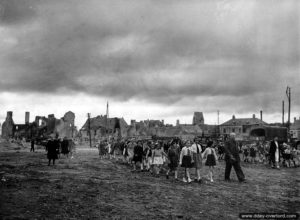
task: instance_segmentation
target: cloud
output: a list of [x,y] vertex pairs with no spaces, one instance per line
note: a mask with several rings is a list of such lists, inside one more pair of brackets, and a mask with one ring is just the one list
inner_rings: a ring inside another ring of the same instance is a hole
[[[278,104],[284,96],[286,86],[291,85],[294,97],[300,96],[299,85],[300,54],[299,29],[299,2],[290,0],[282,2],[268,0],[262,1],[191,1],[187,2],[175,1],[162,1],[154,3],[150,1],[100,1],[92,0],[88,2],[63,0],[49,1],[30,0],[18,1],[0,1],[0,48],[3,52],[0,56],[0,91],[21,94],[37,93],[45,95],[59,95],[63,93],[75,94],[80,93],[117,101],[140,100],[165,106],[170,105],[174,106],[197,101],[202,108],[209,99],[211,108],[204,108],[210,111],[222,107],[228,112],[237,109],[241,112],[251,111],[262,108],[278,112]],[[300,107],[300,100],[294,100],[295,109]]]
[[37,1],[28,0],[26,1],[10,0],[4,0],[0,1],[0,22],[5,25],[7,24],[10,25],[23,24],[27,22],[29,22],[36,17],[36,13],[35,8],[32,4],[32,3]]

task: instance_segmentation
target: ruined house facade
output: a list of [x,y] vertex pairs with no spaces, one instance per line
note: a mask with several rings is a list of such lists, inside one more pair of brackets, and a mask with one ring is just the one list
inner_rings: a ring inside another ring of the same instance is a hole
[[195,125],[203,125],[204,123],[204,117],[202,112],[194,112],[193,119],[193,120],[192,124]]
[[42,116],[36,116],[34,121],[30,123],[30,113],[28,112],[25,113],[25,124],[15,124],[12,118],[12,112],[7,112],[7,116],[5,121],[2,126],[2,137],[7,139],[12,138],[24,138],[28,139],[35,138],[45,138],[49,136],[64,137],[71,138],[77,136],[77,130],[75,124],[74,126],[75,114],[69,111],[60,119],[56,119],[53,114],[48,115],[48,117]]
[[128,125],[124,119],[125,118],[120,118],[116,117],[112,118],[107,118],[107,116],[105,115],[100,115],[98,116],[93,118],[87,119],[83,126],[82,127],[79,131],[79,136],[82,142],[83,141],[88,141],[90,136],[94,143],[95,142],[102,139],[106,139],[108,136],[116,139],[127,136],[126,135]]
[[7,114],[6,118],[2,125],[2,137],[7,139],[8,138],[12,137],[13,136],[14,124],[13,117],[13,113],[12,111],[8,111]]
[[218,135],[219,133],[218,127],[214,125],[208,125],[204,124],[204,117],[202,112],[195,112],[193,116],[192,124],[180,124],[179,120],[176,121],[176,126],[170,125],[165,125],[163,120],[148,120],[137,122],[134,120],[132,120],[130,126],[128,126],[127,137],[149,137],[153,136],[162,137],[178,137],[184,139],[192,139],[199,136],[204,137],[213,137]]

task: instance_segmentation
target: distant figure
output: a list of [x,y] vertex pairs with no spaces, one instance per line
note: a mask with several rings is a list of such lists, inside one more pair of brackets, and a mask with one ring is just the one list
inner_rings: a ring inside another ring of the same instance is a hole
[[231,133],[228,141],[225,142],[225,148],[224,146],[225,156],[226,167],[225,170],[225,181],[230,181],[230,174],[232,166],[234,167],[235,171],[239,181],[241,182],[245,182],[245,177],[240,165],[240,162],[239,149],[235,140],[235,133]]
[[278,142],[278,138],[279,137],[275,136],[273,141],[271,141],[270,145],[269,154],[272,168],[275,168],[275,165],[277,169],[280,169],[279,165],[280,157],[280,148]]
[[256,148],[253,143],[250,148],[250,151],[251,163],[255,163],[257,149]]
[[50,166],[51,160],[53,161],[53,165],[55,165],[55,160],[58,159],[58,147],[57,142],[52,139],[54,138],[52,138],[47,142],[47,146],[46,147],[48,152],[47,153],[47,157],[49,161],[48,162],[48,166]]
[[135,145],[134,150],[134,155],[132,161],[134,162],[133,167],[133,171],[136,171],[136,164],[139,164],[140,168],[140,170],[143,170],[143,148],[140,142],[139,142]]
[[294,162],[294,166],[295,168],[295,161],[293,160],[291,147],[285,143],[283,143],[283,151],[282,155],[283,159],[283,165],[285,165],[287,167],[291,167],[291,161],[293,161]]
[[73,139],[69,139],[68,141],[69,141],[68,147],[69,145],[70,156],[72,160],[74,157],[75,152],[76,154],[76,145],[75,147],[76,144]]
[[224,147],[222,143],[219,143],[218,147],[217,148],[219,156],[218,160],[223,160],[224,156]]
[[129,163],[128,158],[129,157],[128,150],[128,146],[129,142],[125,142],[124,145],[123,150],[123,154],[122,152],[123,156],[123,159],[124,163]]
[[245,162],[249,162],[249,157],[248,159],[249,154],[248,147],[246,144],[242,146],[243,157],[243,161]]
[[146,170],[146,171],[150,171],[150,160],[152,156],[150,147],[151,143],[149,142],[145,143],[143,145],[143,162],[145,166]]
[[111,159],[115,158],[115,141],[113,140],[112,139],[111,143],[108,144],[108,149],[109,159]]
[[30,152],[34,152],[35,151],[34,146],[35,142],[34,139],[31,139],[31,147]]
[[65,136],[63,140],[61,143],[61,153],[65,155],[67,155],[68,158],[69,151],[70,153],[69,146],[69,141]]
[[106,154],[106,147],[105,149],[106,145],[104,141],[101,141],[98,143],[99,156],[102,160],[105,156]]

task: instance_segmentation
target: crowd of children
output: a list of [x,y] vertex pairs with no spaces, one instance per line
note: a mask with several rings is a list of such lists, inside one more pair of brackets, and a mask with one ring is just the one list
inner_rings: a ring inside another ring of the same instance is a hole
[[188,183],[192,182],[190,171],[191,168],[195,168],[195,182],[201,183],[202,181],[200,170],[204,161],[206,162],[203,164],[209,168],[208,176],[210,181],[213,182],[213,167],[217,164],[218,158],[215,148],[215,145],[213,141],[208,141],[205,147],[197,141],[186,141],[184,142],[179,139],[175,139],[167,141],[140,140],[120,141],[121,142],[113,141],[109,142],[105,141],[98,144],[99,154],[100,158],[109,158],[111,159],[116,158],[116,155],[122,155],[123,160],[126,164],[130,164],[133,168],[132,172],[142,171],[143,172],[150,172],[154,177],[159,177],[163,170],[168,180],[171,173],[174,173],[175,180],[178,180],[178,170],[181,166],[184,170],[184,174],[183,181]]
[[[190,171],[192,167],[195,171],[195,182],[202,182],[200,171],[203,165],[207,166],[209,171],[208,176],[209,181],[214,182],[213,177],[214,167],[217,165],[218,161],[224,159],[224,144],[221,142],[215,142],[208,140],[204,143],[196,140],[192,141],[183,141],[179,139],[174,139],[162,141],[152,140],[103,141],[97,144],[99,152],[100,158],[106,158],[113,159],[120,155],[124,163],[132,165],[132,171],[151,172],[155,177],[159,177],[163,170],[166,175],[166,178],[169,179],[170,174],[174,173],[175,180],[178,180],[178,170],[181,166],[184,170],[184,177],[182,178],[183,182],[192,182]],[[240,143],[239,146],[240,152],[242,159],[245,163],[259,163],[270,164],[269,151],[269,142],[259,142],[255,143]],[[292,147],[284,143],[281,148],[281,161],[284,166],[289,167],[296,167],[300,165],[300,152],[297,146]]]

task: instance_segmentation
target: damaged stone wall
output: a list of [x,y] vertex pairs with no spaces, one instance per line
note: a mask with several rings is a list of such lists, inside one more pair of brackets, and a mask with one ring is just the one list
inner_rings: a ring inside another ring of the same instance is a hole
[[10,110],[8,113],[7,111],[7,116],[5,121],[2,125],[2,137],[7,139],[13,137],[14,122],[12,118],[13,113]]
[[65,113],[64,118],[63,116],[60,120],[56,120],[55,128],[55,132],[58,134],[60,138],[65,138],[63,137],[71,138],[75,137],[77,134],[77,130],[75,126],[74,127],[75,115],[73,112],[69,111],[70,112]]
[[28,122],[29,118],[29,112],[25,112],[25,124],[15,124],[12,118],[12,112],[7,112],[7,116],[5,121],[2,125],[2,137],[7,139],[15,137],[16,138],[21,138],[23,137],[28,138],[37,137],[42,138],[46,138],[49,136],[58,137],[62,138],[65,137],[69,138],[76,137],[78,133],[75,124],[74,126],[75,114],[69,110],[60,120],[55,118],[54,114],[47,115],[49,117],[41,116],[36,116],[34,122],[30,123]]

